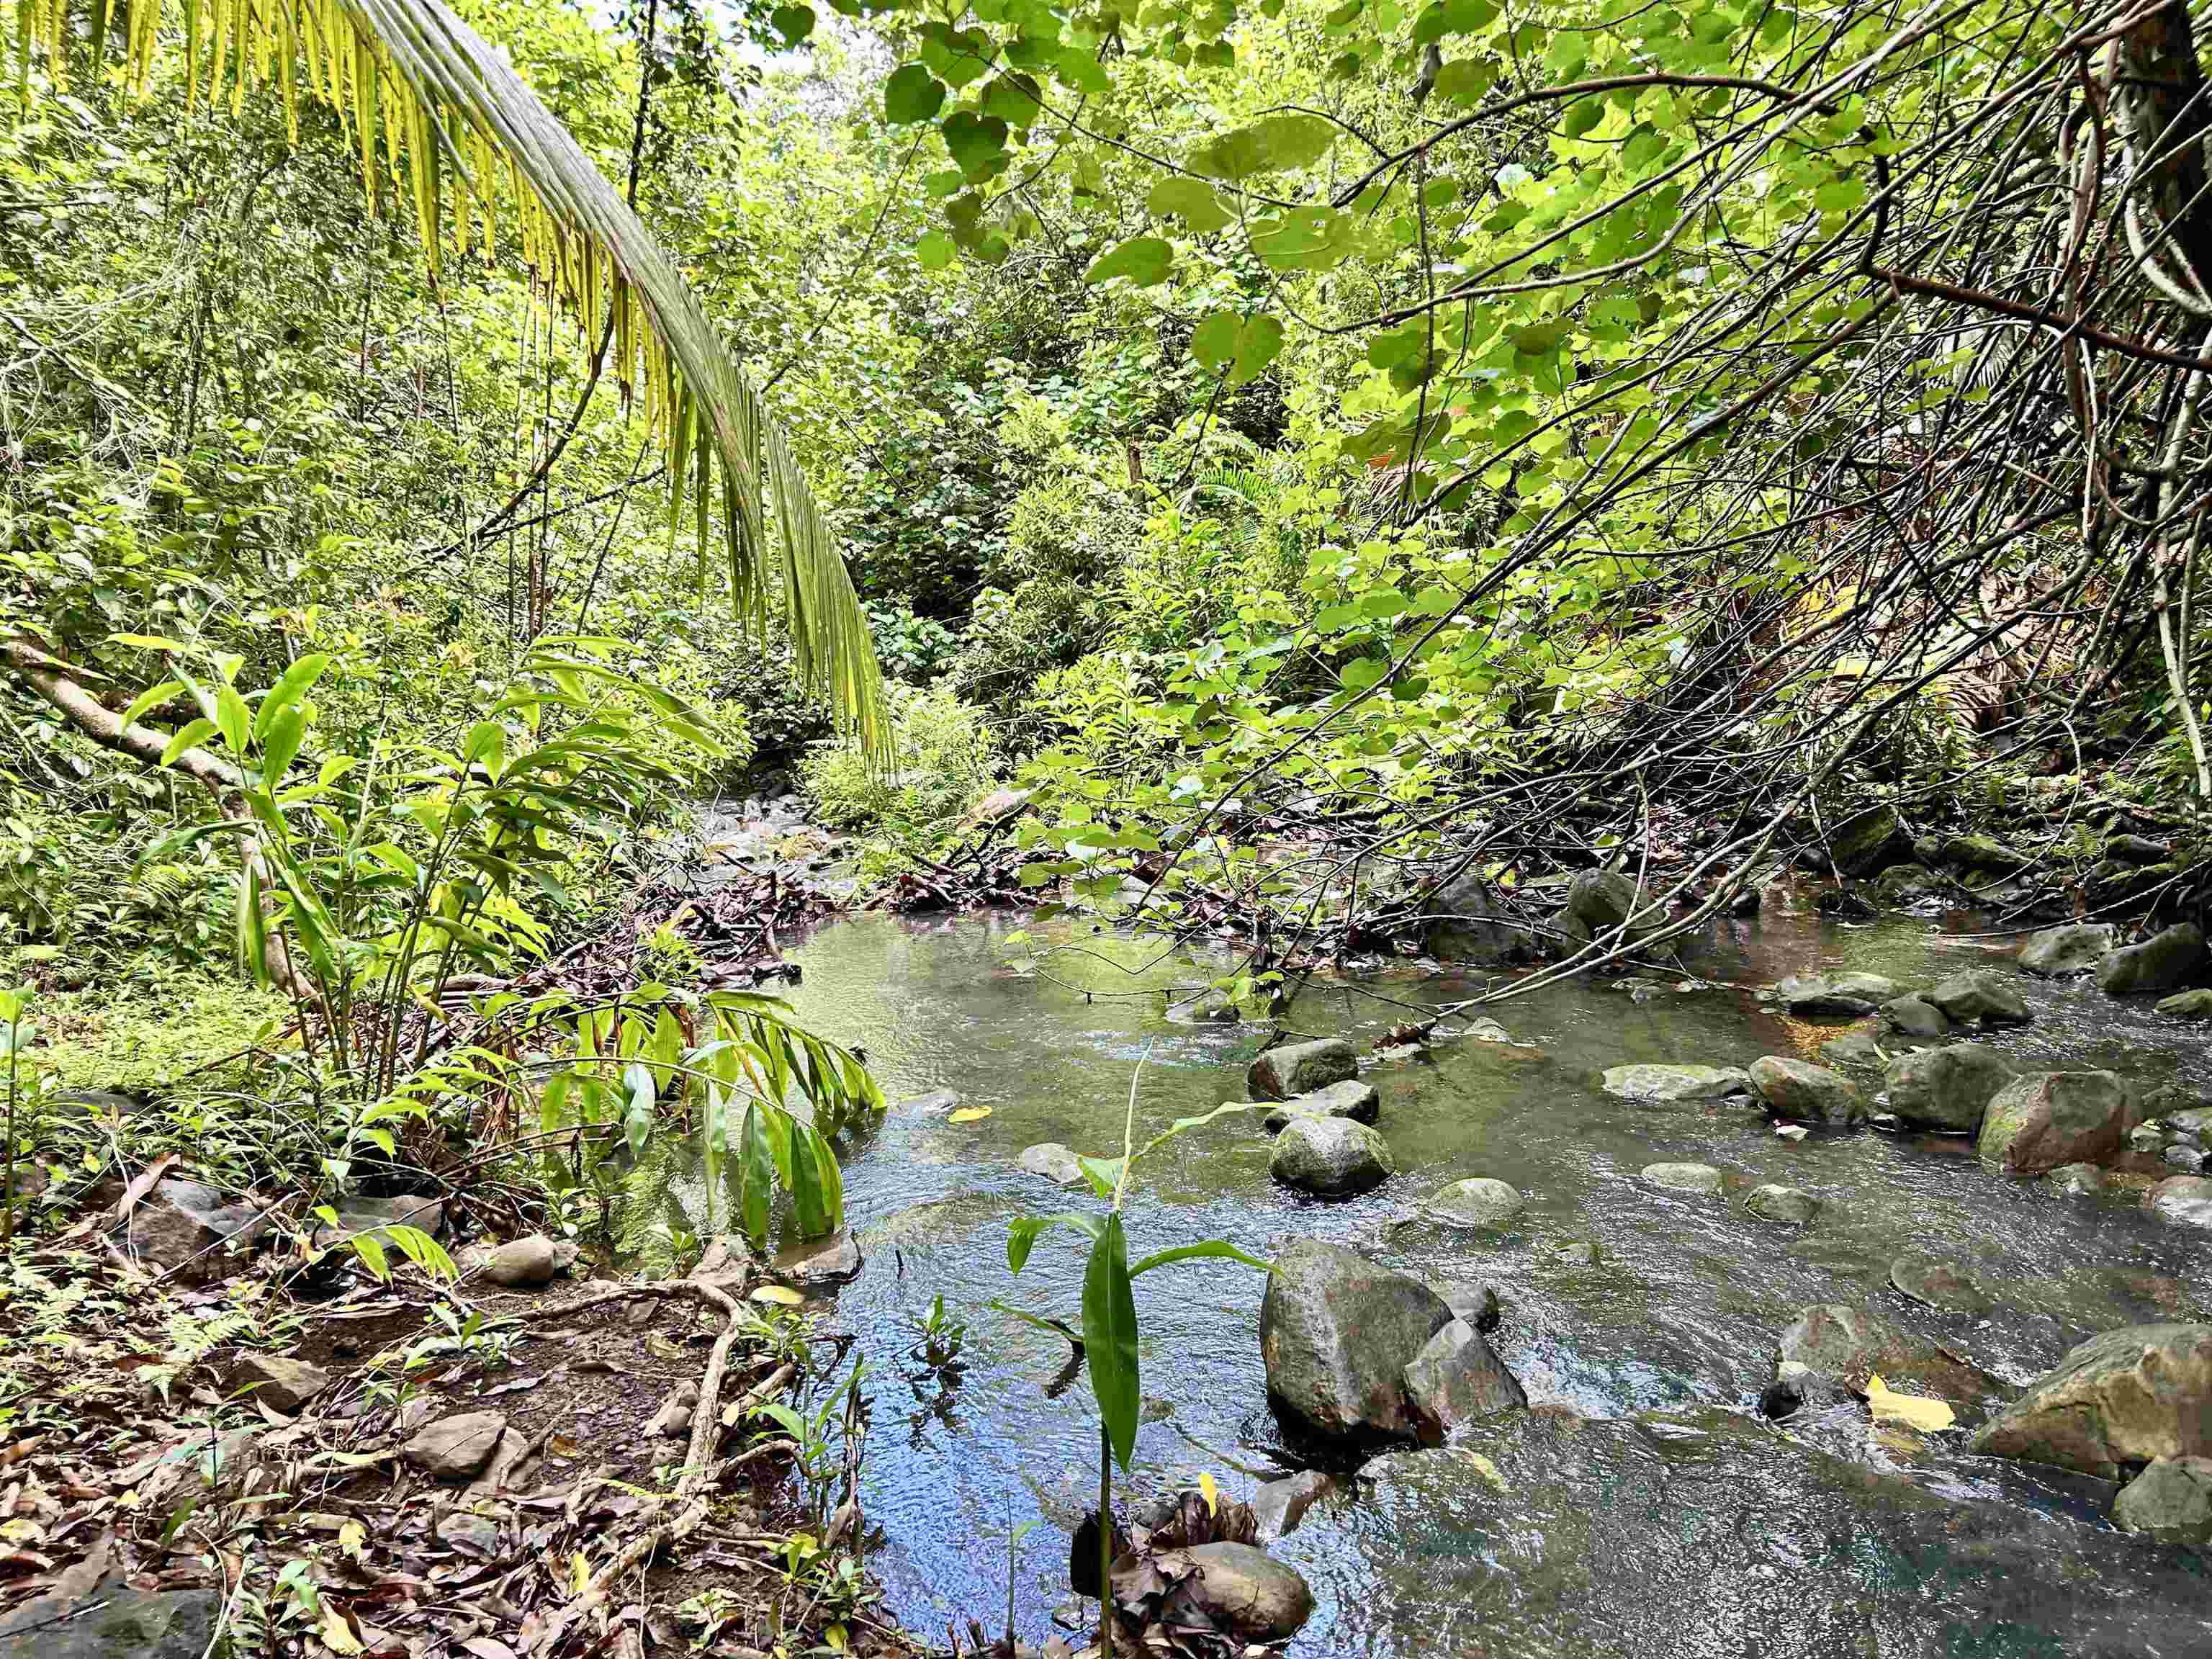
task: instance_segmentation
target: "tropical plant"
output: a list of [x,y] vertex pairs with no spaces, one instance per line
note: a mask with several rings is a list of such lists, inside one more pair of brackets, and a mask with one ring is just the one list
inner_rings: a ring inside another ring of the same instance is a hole
[[[1010,1272],[1021,1273],[1040,1236],[1064,1224],[1090,1240],[1082,1291],[1079,1346],[1100,1418],[1099,1485],[1097,1516],[1102,1649],[1114,1652],[1112,1472],[1115,1461],[1127,1470],[1140,1415],[1139,1333],[1133,1287],[1134,1279],[1156,1268],[1193,1259],[1229,1259],[1271,1273],[1271,1265],[1218,1238],[1166,1249],[1130,1263],[1123,1217],[1132,1174],[1142,1160],[1182,1134],[1224,1116],[1261,1109],[1255,1103],[1229,1103],[1200,1115],[1180,1119],[1139,1147],[1133,1143],[1141,1058],[1132,1076],[1121,1157],[1109,1159],[1078,1155],[1082,1172],[1096,1195],[1108,1206],[1103,1215],[1082,1211],[1017,1218],[1009,1223],[1006,1256]],[[996,1305],[1026,1322],[1065,1338],[1073,1334],[1063,1324],[1000,1303]]]
[[[0,1053],[6,1060],[6,1085],[4,1185],[0,1185],[0,1245],[12,1240],[15,1228],[18,1133],[17,1113],[24,1049],[35,1039],[36,1029],[23,1018],[32,996],[27,987],[0,988]],[[38,1140],[35,1117],[28,1137],[34,1150]]]

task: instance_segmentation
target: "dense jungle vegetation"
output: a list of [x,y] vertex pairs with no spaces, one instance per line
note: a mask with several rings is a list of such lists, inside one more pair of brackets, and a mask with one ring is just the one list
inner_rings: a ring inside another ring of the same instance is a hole
[[[1918,860],[1964,869],[2004,917],[2198,915],[2211,713],[2195,566],[2211,483],[2212,236],[2201,57],[2182,1],[1638,0],[9,0],[0,192],[0,1031],[7,1036],[9,1286],[19,1330],[83,1328],[177,1284],[85,1289],[165,1170],[254,1204],[284,1238],[283,1273],[441,1284],[469,1230],[591,1238],[620,1197],[617,1156],[685,1124],[734,1172],[738,1247],[838,1224],[840,1134],[884,1109],[862,1057],[801,1030],[768,992],[778,937],[842,904],[930,909],[1032,900],[1237,945],[1221,991],[1249,1014],[1285,1007],[1321,965],[1428,948],[1438,922],[1505,929],[1498,993],[1662,947],[1791,865],[1851,878]],[[734,905],[679,904],[668,871],[700,857],[699,802],[784,798],[811,841]],[[240,1295],[173,1322],[159,1366],[285,1340],[276,1304]],[[272,1552],[246,1630],[362,1651]],[[1543,918],[1576,872],[1601,866],[1638,884],[1617,927],[1552,932]],[[823,1535],[836,1542],[830,1428],[788,1412]],[[859,1593],[793,1556],[817,1631]],[[361,1205],[450,1198],[450,1227],[418,1229]],[[707,1477],[715,1370],[675,1497]],[[780,1303],[704,1298],[752,1342]],[[805,860],[844,848],[854,885],[811,887]],[[2169,849],[2150,862],[2110,855],[2134,831]]]

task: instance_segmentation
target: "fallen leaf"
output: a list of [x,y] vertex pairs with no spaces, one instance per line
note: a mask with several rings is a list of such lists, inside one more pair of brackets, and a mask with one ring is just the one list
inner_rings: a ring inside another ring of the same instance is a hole
[[127,1224],[133,1210],[144,1195],[178,1160],[176,1153],[167,1153],[155,1158],[130,1182],[118,1200],[116,1212],[118,1224]]
[[799,1292],[786,1286],[770,1284],[759,1286],[750,1293],[750,1299],[762,1303],[789,1307],[801,1306],[805,1299]]
[[333,1652],[342,1656],[357,1656],[363,1652],[364,1645],[335,1601],[325,1601],[318,1635],[324,1644]]
[[1201,1472],[1199,1476],[1200,1490],[1204,1497],[1209,1514],[1218,1514],[1218,1497],[1217,1483],[1211,1472]]
[[484,1635],[468,1638],[460,1644],[465,1650],[480,1659],[519,1659],[514,1650],[495,1638]]
[[946,1121],[954,1124],[963,1124],[979,1121],[991,1115],[992,1109],[987,1106],[962,1108],[949,1114]]
[[1867,1399],[1871,1413],[1877,1421],[1894,1420],[1924,1432],[1952,1428],[1956,1421],[1953,1409],[1942,1401],[1930,1397],[1892,1391],[1879,1373],[1870,1376],[1867,1387]]
[[364,1564],[367,1537],[366,1528],[356,1520],[347,1520],[337,1530],[337,1544],[342,1553],[357,1563]]
[[1494,1462],[1486,1455],[1479,1453],[1468,1452],[1464,1455],[1468,1462],[1492,1486],[1501,1493],[1510,1492],[1510,1484]]

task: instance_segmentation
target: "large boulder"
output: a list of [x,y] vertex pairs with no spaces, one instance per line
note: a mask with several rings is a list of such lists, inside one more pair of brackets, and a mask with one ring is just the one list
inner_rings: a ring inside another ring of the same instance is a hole
[[1940,1009],[1949,1019],[1957,1024],[2025,1024],[2032,1018],[2022,999],[1999,975],[1977,969],[1949,975],[1921,994],[1923,1000]]
[[1869,973],[1848,972],[1832,975],[1792,975],[1781,980],[1773,988],[1774,1000],[1793,1014],[1852,1017],[1867,1013],[1899,995],[1902,988],[1891,978]]
[[2098,985],[2108,994],[2117,995],[2141,993],[2169,993],[2182,988],[2197,967],[2204,954],[2204,936],[2197,924],[2185,922],[2169,927],[2137,945],[2114,951],[2106,957],[2098,970]]
[[1842,1127],[1856,1122],[1864,1114],[1857,1090],[1844,1076],[1822,1066],[1789,1056],[1765,1056],[1753,1062],[1748,1072],[1753,1085],[1771,1115],[1790,1121]]
[[2022,868],[2029,860],[2024,854],[1994,836],[1979,833],[1951,835],[1942,842],[1942,856],[1946,863],[1960,867],[1998,875],[2010,874]]
[[1448,882],[1429,898],[1425,908],[1429,918],[1424,943],[1428,954],[1437,961],[1476,965],[1503,965],[1529,960],[1536,952],[1534,936],[1499,903],[1495,885],[1471,868]]
[[2117,944],[2118,930],[2109,923],[2069,923],[2038,932],[2025,941],[2017,960],[2021,968],[2041,976],[2054,977],[2088,971],[2097,966]]
[[1526,1392],[1490,1348],[1483,1335],[1469,1322],[1456,1316],[1435,1333],[1402,1373],[1406,1395],[1424,1442],[1437,1444],[1453,1437],[1468,1424],[1504,1412],[1527,1408]]
[[1297,1117],[1287,1123],[1277,1138],[1270,1160],[1270,1174],[1280,1183],[1317,1196],[1346,1196],[1364,1192],[1381,1183],[1395,1170],[1390,1151],[1380,1133],[1361,1122],[1336,1117]]
[[1888,806],[1880,805],[1864,810],[1835,824],[1828,837],[1829,850],[1836,869],[1847,877],[1869,875],[1911,850],[1897,813]]
[[1977,1150],[1983,1162],[2014,1173],[2039,1175],[2076,1162],[2103,1163],[2124,1145],[2131,1104],[2125,1084],[2112,1072],[2028,1073],[2006,1084],[1989,1101],[1979,1131]]
[[1601,1078],[1605,1092],[1628,1100],[1654,1103],[1673,1103],[1714,1100],[1751,1092],[1750,1079],[1743,1069],[1698,1064],[1662,1064],[1639,1063],[1606,1068]]
[[1624,927],[1626,943],[1637,944],[1663,926],[1668,919],[1664,908],[1644,897],[1639,907],[1640,887],[1632,877],[1620,872],[1584,871],[1577,873],[1571,883],[1560,918],[1560,929],[1577,943],[1586,943]]
[[2212,1541],[2212,1461],[2197,1456],[2154,1461],[2116,1496],[2111,1518],[2120,1530],[2148,1535],[2163,1541],[2202,1545]]
[[1334,1083],[1356,1078],[1358,1067],[1356,1054],[1350,1042],[1339,1038],[1326,1038],[1278,1046],[1264,1052],[1252,1061],[1248,1073],[1248,1085],[1255,1099],[1284,1100],[1316,1091]]
[[2212,1456],[2212,1323],[2137,1326],[2105,1333],[2079,1346],[1972,1437],[1972,1449],[1978,1453],[2044,1463],[2113,1480],[2128,1469],[2154,1460]]
[[1286,1641],[1306,1622],[1313,1609],[1312,1591],[1298,1571],[1252,1544],[1217,1541],[1163,1553],[1153,1564],[1173,1587],[1161,1607],[1161,1620],[1172,1628],[1209,1627],[1241,1646],[1264,1645]]
[[1328,1085],[1324,1088],[1277,1104],[1265,1115],[1264,1125],[1270,1133],[1279,1131],[1297,1117],[1338,1117],[1372,1125],[1379,1117],[1379,1096],[1374,1085],[1357,1078]]
[[1266,1285],[1260,1317],[1260,1341],[1269,1401],[1279,1415],[1295,1429],[1331,1439],[1363,1443],[1417,1438],[1419,1425],[1405,1395],[1404,1370],[1455,1315],[1443,1299],[1418,1280],[1378,1266],[1349,1249],[1310,1238],[1294,1238],[1278,1251]]
[[1950,1031],[1951,1020],[1945,1012],[1918,994],[1895,998],[1881,1005],[1880,1012],[1887,1027],[1907,1036],[1926,1039],[1943,1036]]
[[2018,1075],[2016,1068],[1993,1050],[1969,1042],[1903,1054],[1890,1065],[1886,1079],[1891,1113],[1910,1126],[1969,1133],[1978,1130],[1990,1100]]

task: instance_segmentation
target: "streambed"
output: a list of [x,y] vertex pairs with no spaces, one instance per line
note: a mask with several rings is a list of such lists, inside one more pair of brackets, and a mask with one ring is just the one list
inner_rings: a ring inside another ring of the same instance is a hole
[[[1813,1303],[1867,1304],[1946,1342],[2015,1389],[2095,1331],[2159,1320],[2212,1320],[2208,1235],[2150,1219],[2132,1192],[2075,1200],[1982,1170],[1968,1141],[1867,1133],[1782,1139],[1746,1101],[1650,1106],[1607,1097],[1598,1073],[1632,1060],[1744,1066],[1765,1053],[1811,1057],[1845,1024],[1779,1017],[1747,989],[1794,974],[1859,968],[1922,982],[1963,966],[1999,965],[2006,947],[1907,918],[1856,927],[1774,910],[1724,929],[1692,962],[1711,987],[1576,981],[1489,1010],[1515,1041],[1443,1042],[1425,1060],[1368,1066],[1400,1174],[1361,1199],[1317,1202],[1273,1185],[1256,1115],[1186,1134],[1147,1164],[1130,1216],[1133,1252],[1223,1237],[1261,1256],[1297,1233],[1349,1244],[1435,1285],[1492,1284],[1505,1310],[1492,1342],[1532,1398],[1596,1424],[1544,1412],[1477,1439],[1487,1466],[1434,1454],[1348,1505],[1318,1510],[1273,1550],[1308,1576],[1318,1603],[1293,1655],[2199,1653],[2212,1650],[2212,1578],[2188,1552],[2118,1535],[2101,1522],[2110,1489],[1964,1455],[1962,1437],[1874,1434],[1856,1406],[1774,1429],[1755,1416],[1778,1333]],[[1083,1202],[1016,1164],[1033,1142],[1113,1153],[1139,1056],[1139,1135],[1243,1094],[1259,1029],[1170,1023],[1169,991],[1208,980],[1220,966],[1082,923],[983,915],[918,923],[870,915],[828,926],[792,953],[804,976],[787,994],[807,1024],[865,1050],[894,1106],[845,1167],[848,1218],[868,1259],[833,1316],[870,1364],[876,1407],[862,1500],[884,1540],[871,1559],[898,1619],[918,1632],[1004,1617],[1012,1531],[1036,1518],[1011,1561],[1017,1632],[1041,1642],[1066,1595],[1067,1538],[1095,1491],[1096,1419],[1082,1382],[1048,1398],[1068,1349],[990,1304],[1076,1318],[1081,1264],[1070,1235],[1048,1236],[1018,1279],[1005,1266],[1006,1221]],[[1249,1267],[1205,1260],[1139,1281],[1146,1411],[1130,1490],[1182,1486],[1207,1469],[1233,1494],[1299,1463],[1268,1411],[1256,1334],[1261,1282]],[[2212,1095],[2212,1058],[2190,1030],[2094,988],[2015,976],[2035,1022],[1990,1039],[2021,1066],[2112,1067],[2136,1081]],[[1406,968],[1306,991],[1291,1024],[1359,1042],[1478,982]],[[1930,1315],[1889,1290],[1889,1262],[1910,1249],[1948,1259],[2000,1296],[1991,1318]],[[1420,1197],[1471,1175],[1510,1182],[1529,1201],[1510,1227],[1470,1234],[1408,1218]],[[913,1358],[918,1322],[938,1295],[967,1325],[964,1374],[949,1392]],[[667,1214],[697,1227],[697,1158],[677,1152],[639,1171]],[[1743,1211],[1742,1194],[1765,1182],[1802,1188],[1822,1206],[1805,1228],[1765,1225]],[[1720,1199],[1656,1194],[1636,1173],[1666,1159],[1717,1164],[1729,1182]],[[1009,969],[1005,937],[1018,927],[1057,951],[1040,975]],[[948,1122],[941,1091],[989,1116]]]

